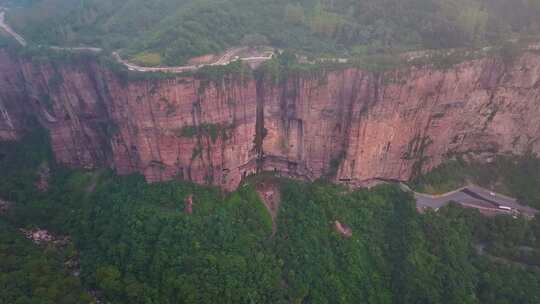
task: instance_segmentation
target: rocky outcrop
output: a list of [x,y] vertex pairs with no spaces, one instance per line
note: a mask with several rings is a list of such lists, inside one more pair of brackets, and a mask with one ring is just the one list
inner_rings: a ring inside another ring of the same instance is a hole
[[447,69],[437,69],[429,66],[404,68],[384,73],[373,73],[351,68],[312,75],[294,76],[277,84],[245,77],[227,78],[220,81],[207,81],[191,77],[147,80],[125,80],[92,60],[67,64],[37,63],[0,53],[0,139],[18,138],[24,128],[26,115],[35,115],[49,132],[52,148],[58,162],[74,167],[92,167],[109,166],[121,174],[140,172],[151,182],[175,178],[222,186],[228,189],[236,187],[244,176],[259,170],[277,171],[283,174],[311,179],[323,177],[362,186],[378,179],[406,180],[439,164],[453,155],[464,154],[487,157],[500,153],[540,152],[540,55],[529,51],[509,64],[492,57],[464,62]]
[[352,237],[353,233],[351,228],[344,224],[336,220],[334,223],[334,225],[335,231],[346,238],[348,238]]
[[184,213],[188,214],[192,214],[193,212],[193,195],[190,194],[185,200],[184,205]]

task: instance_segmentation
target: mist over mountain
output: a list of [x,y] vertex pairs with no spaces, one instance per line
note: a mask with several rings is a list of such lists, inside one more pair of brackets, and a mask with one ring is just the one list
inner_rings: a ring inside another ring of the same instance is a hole
[[321,303],[414,304],[540,304],[540,19],[540,0],[150,0],[0,0],[0,304],[229,304],[317,304]]
[[441,48],[491,44],[517,35],[534,34],[539,26],[540,5],[537,0],[504,1],[498,0],[312,0],[295,1],[273,0],[266,1],[256,0],[165,0],[151,1],[137,0],[119,1],[97,0],[76,1],[66,0],[21,1],[20,8],[12,10],[8,18],[14,27],[35,43],[61,45],[92,45],[113,49],[123,49],[125,53],[134,58],[153,58],[152,63],[172,65],[181,63],[194,56],[223,51],[225,48],[256,40],[281,48],[289,48],[309,54],[354,54],[394,49]]

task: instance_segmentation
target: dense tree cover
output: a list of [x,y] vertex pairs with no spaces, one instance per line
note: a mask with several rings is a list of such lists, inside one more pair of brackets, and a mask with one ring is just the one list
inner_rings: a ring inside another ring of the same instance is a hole
[[522,218],[514,219],[508,216],[484,217],[479,212],[461,208],[456,205],[451,205],[442,209],[438,215],[431,213],[430,217],[435,217],[437,221],[445,221],[453,225],[460,226],[471,235],[477,256],[472,260],[475,269],[476,295],[479,303],[537,303],[540,299],[540,253],[540,218],[538,217],[531,221]]
[[[75,254],[72,246],[65,246],[59,247],[52,245],[37,246],[25,238],[19,228],[34,228],[40,223],[28,221],[28,225],[6,220],[0,217],[0,303],[48,303],[52,304],[61,303],[93,303],[93,299],[84,291],[78,278],[70,274],[64,263]],[[36,200],[36,192],[34,184],[37,178],[35,169],[51,158],[46,133],[42,130],[38,130],[26,136],[23,144],[12,142],[0,142],[0,198],[25,202]],[[36,204],[36,210],[40,210],[45,218],[48,206]],[[45,224],[49,222],[44,220],[40,224]]]
[[430,47],[434,48],[476,45],[495,42],[517,33],[533,33],[539,29],[540,25],[536,18],[540,13],[540,5],[537,0],[504,1],[500,0],[302,0],[295,1],[285,0],[166,0],[152,1],[134,0],[124,1],[94,0],[79,1],[63,0],[32,0],[23,7],[9,12],[9,21],[31,41],[43,44],[74,45],[96,45],[111,49],[124,49],[126,55],[150,64],[175,64],[183,62],[190,57],[222,50],[227,47],[254,43],[269,43],[275,46],[313,53],[343,53],[354,54],[390,48]]
[[472,161],[466,161],[461,158],[444,163],[430,172],[420,177],[413,181],[413,185],[420,191],[435,193],[440,193],[454,190],[467,184],[472,183],[497,190],[517,198],[524,203],[540,209],[540,159],[534,155],[526,155],[524,156],[498,156],[492,162],[488,163]]
[[[529,221],[503,216],[491,218],[451,205],[435,213],[417,214],[412,196],[388,185],[368,190],[354,190],[321,182],[306,183],[284,179],[269,179],[282,191],[276,234],[272,233],[272,220],[254,189],[253,179],[232,193],[225,193],[215,188],[175,182],[148,184],[139,176],[118,177],[108,171],[75,171],[54,167],[48,192],[43,193],[32,190],[34,179],[31,172],[18,175],[17,165],[28,163],[20,168],[37,167],[48,155],[45,140],[33,136],[19,144],[0,142],[0,160],[1,196],[5,193],[16,203],[4,217],[8,227],[42,227],[59,234],[70,235],[80,256],[82,284],[89,290],[96,290],[109,303],[457,303],[538,303],[540,296],[539,281],[540,219]],[[66,276],[55,257],[36,263],[36,256],[48,256],[48,251],[24,241],[14,228],[3,228],[0,237],[0,254],[19,252],[18,257],[0,260],[0,267],[14,267],[27,262],[15,263],[13,259],[29,259],[35,267],[23,267],[27,277],[41,282],[42,275],[49,278],[51,294],[82,296],[77,281]],[[24,299],[33,295],[29,288],[17,289],[0,289],[0,296]],[[193,215],[184,213],[184,199],[192,193],[194,197]],[[335,220],[351,228],[352,236],[347,238],[336,231]],[[19,282],[18,272],[2,271],[2,281]],[[63,291],[55,284],[67,280],[72,292]],[[51,271],[39,272],[44,267]],[[23,246],[25,251],[14,249]]]
[[25,201],[31,198],[34,191],[34,183],[37,179],[36,172],[37,167],[51,159],[51,155],[48,143],[48,136],[44,129],[36,128],[36,131],[29,133],[21,144],[14,141],[0,142],[0,191],[2,199],[13,200],[17,199]]
[[53,246],[45,248],[39,248],[30,241],[26,239],[13,227],[0,219],[0,303],[27,304],[35,303],[46,304],[74,304],[93,303],[93,299],[84,291],[78,278],[69,274],[64,266],[63,252]]
[[[80,253],[82,278],[88,288],[100,290],[104,298],[111,303],[279,303],[283,298],[280,288],[280,264],[276,257],[266,245],[271,232],[271,221],[264,206],[250,186],[225,196],[217,189],[173,182],[148,186],[140,176],[117,178],[106,172],[87,172],[62,170],[58,168],[51,180],[48,193],[41,193],[30,190],[35,177],[30,177],[24,180],[26,191],[10,191],[10,199],[17,202],[10,210],[6,217],[13,226],[21,227],[34,226],[44,227],[56,233],[67,233],[72,236]],[[190,193],[195,196],[194,214],[190,215],[184,214],[184,200]],[[3,184],[13,178],[2,171],[3,192],[9,188],[20,189],[20,184],[15,183]],[[21,158],[36,143],[27,139],[23,148],[11,150],[22,152]],[[14,160],[7,151],[2,161]],[[95,188],[95,192],[91,195],[88,188]],[[23,181],[21,177],[15,176],[14,180]],[[4,146],[19,146],[11,143]]]
[[[470,259],[472,254],[469,233],[465,227],[456,227],[431,218],[422,218],[416,213],[413,198],[393,187],[381,187],[371,191],[366,190],[344,193],[342,188],[326,185],[305,185],[287,182],[283,185],[284,205],[278,223],[277,247],[285,262],[285,277],[290,297],[298,303],[356,303],[474,303],[474,271]],[[348,239],[329,229],[335,219],[350,226],[354,235]]]

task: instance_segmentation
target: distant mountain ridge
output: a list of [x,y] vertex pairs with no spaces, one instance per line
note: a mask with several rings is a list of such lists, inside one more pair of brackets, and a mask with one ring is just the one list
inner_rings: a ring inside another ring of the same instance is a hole
[[293,1],[231,0],[184,1],[176,0],[145,1],[141,0],[118,1],[98,0],[79,1],[63,0],[35,0],[26,2],[26,6],[12,9],[8,17],[9,23],[28,40],[39,44],[65,46],[94,46],[112,50],[121,49],[131,59],[150,64],[178,65],[195,56],[219,52],[242,44],[267,43],[280,48],[290,48],[310,54],[360,54],[388,49],[437,48],[478,45],[495,42],[515,34],[537,33],[539,29],[540,2],[536,0],[516,1],[485,0],[363,0],[359,1],[345,0],[324,1],[314,0]]

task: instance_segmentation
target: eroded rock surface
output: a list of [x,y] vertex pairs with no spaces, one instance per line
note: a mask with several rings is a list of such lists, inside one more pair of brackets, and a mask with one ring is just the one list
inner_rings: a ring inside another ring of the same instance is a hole
[[338,221],[335,221],[334,223],[334,227],[337,233],[338,233],[343,236],[343,237],[348,238],[352,237],[353,233],[351,228],[344,224]]
[[187,214],[192,214],[193,212],[193,195],[189,195],[185,200],[184,205],[184,212]]
[[41,123],[49,132],[56,161],[68,166],[89,168],[109,166],[121,174],[140,172],[151,182],[175,178],[222,186],[228,189],[234,189],[244,176],[259,170],[278,171],[285,175],[313,179],[324,176],[356,185],[366,185],[378,179],[406,180],[419,173],[431,169],[455,154],[471,154],[485,159],[500,153],[540,152],[540,55],[533,52],[525,53],[511,63],[492,58],[468,61],[447,69],[428,67],[412,67],[378,74],[351,68],[316,75],[292,77],[278,84],[247,78],[214,82],[185,77],[157,80],[124,80],[112,72],[90,60],[72,64],[37,63],[0,53],[0,139],[11,139],[19,137],[29,114],[36,115]]

